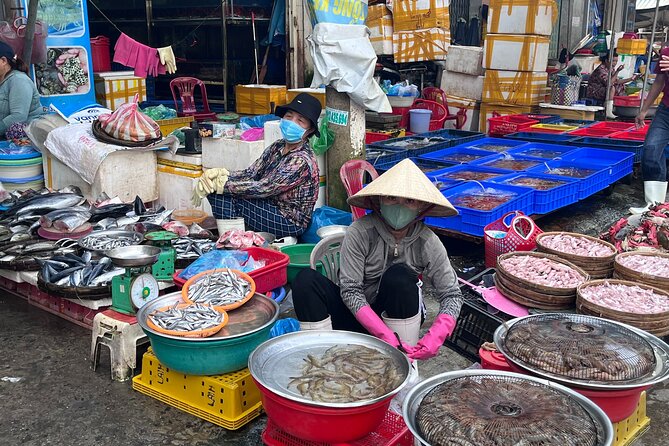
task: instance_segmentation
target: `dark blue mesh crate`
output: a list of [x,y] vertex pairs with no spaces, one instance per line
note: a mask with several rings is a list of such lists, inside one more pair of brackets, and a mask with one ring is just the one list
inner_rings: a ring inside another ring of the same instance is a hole
[[406,150],[386,148],[379,148],[372,145],[366,146],[366,160],[374,166],[380,163],[396,163],[408,157]]
[[533,142],[553,144],[565,144],[572,140],[577,139],[573,135],[565,134],[537,133],[539,132],[519,132],[505,135],[505,138],[527,142]]
[[[432,160],[428,160],[416,157],[408,158],[413,161],[421,171],[423,171],[429,178],[431,173],[445,169],[455,165],[452,163],[436,161]],[[388,170],[399,162],[392,161],[390,162],[380,162],[375,165],[376,170],[380,174]]]
[[440,130],[432,131],[423,135],[432,137],[436,136],[447,139],[451,141],[451,146],[458,145],[477,140],[485,137],[486,135],[482,133],[470,131],[450,129],[442,129]]
[[452,139],[444,137],[426,134],[422,134],[398,138],[395,138],[377,142],[368,146],[380,149],[403,150],[407,152],[407,157],[413,157],[418,156],[444,148],[453,146]]
[[[555,176],[580,179],[579,200],[586,198],[595,193],[609,186],[609,169],[603,169],[597,166],[593,166],[586,162],[580,162],[560,160],[551,160],[529,170],[528,172],[535,173],[540,173]],[[591,172],[583,177],[578,177],[558,174],[554,169],[572,169],[587,170]]]
[[640,141],[623,140],[608,138],[586,137],[580,137],[582,138],[577,138],[568,142],[569,145],[580,147],[588,147],[629,152],[634,154],[634,163],[640,163],[643,151],[644,142]]
[[[534,190],[534,197],[533,210],[535,214],[545,214],[579,201],[580,180],[536,173],[522,172],[502,176],[489,180],[494,183],[507,184],[519,187],[527,187]],[[550,189],[542,190],[519,184],[513,184],[514,181],[521,181],[526,178],[529,179],[535,179],[557,181],[564,183],[556,186]]]

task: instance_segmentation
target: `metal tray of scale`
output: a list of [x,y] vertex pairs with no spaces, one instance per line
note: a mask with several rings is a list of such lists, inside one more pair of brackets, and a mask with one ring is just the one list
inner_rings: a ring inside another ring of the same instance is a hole
[[122,267],[138,267],[151,265],[156,262],[161,252],[161,249],[157,247],[144,245],[134,245],[130,246],[116,248],[105,252],[106,256],[110,258],[113,264]]
[[[547,313],[516,318],[498,327],[494,335],[494,341],[498,349],[512,365],[536,375],[572,387],[599,390],[615,390],[634,389],[659,383],[669,378],[669,345],[647,332],[625,324],[596,317],[577,314]],[[580,362],[581,358],[585,362],[600,361],[600,367],[588,366]],[[509,336],[516,330],[513,341]],[[615,369],[609,369],[615,363]],[[525,333],[518,329],[525,329]]]
[[79,246],[87,250],[99,253],[102,253],[110,249],[100,248],[95,245],[96,239],[108,238],[117,240],[125,239],[127,243],[123,243],[125,246],[138,245],[142,243],[145,237],[140,233],[132,231],[118,230],[104,230],[102,231],[95,231],[79,240]]

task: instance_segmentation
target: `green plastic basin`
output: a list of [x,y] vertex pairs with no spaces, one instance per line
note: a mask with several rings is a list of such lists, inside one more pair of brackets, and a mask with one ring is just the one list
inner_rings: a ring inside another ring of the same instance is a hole
[[[310,268],[310,259],[311,253],[316,245],[317,244],[297,244],[283,247],[279,250],[289,256],[290,262],[287,268],[287,280],[290,285],[294,279],[301,270]],[[322,263],[319,261],[316,265],[316,270],[322,274],[324,274],[324,269]]]

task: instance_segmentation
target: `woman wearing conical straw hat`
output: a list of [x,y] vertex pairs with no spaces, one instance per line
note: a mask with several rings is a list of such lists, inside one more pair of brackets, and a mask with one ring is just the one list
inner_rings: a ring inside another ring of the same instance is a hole
[[[456,275],[449,261],[446,250],[440,240],[421,220],[426,216],[443,217],[456,215],[457,211],[411,160],[404,160],[379,177],[348,200],[349,205],[368,209],[373,211],[356,221],[348,228],[341,247],[340,261],[339,286],[314,270],[306,269],[297,276],[292,285],[294,306],[302,329],[335,329],[369,333],[394,346],[403,348],[411,359],[423,360],[437,355],[440,347],[453,330],[462,304],[462,298]],[[439,313],[427,333],[419,340],[419,331],[424,318],[420,291],[419,276],[434,288],[440,304]]]

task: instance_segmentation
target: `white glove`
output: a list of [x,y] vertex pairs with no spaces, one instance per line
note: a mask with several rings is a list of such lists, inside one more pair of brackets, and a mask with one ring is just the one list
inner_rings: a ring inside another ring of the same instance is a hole
[[177,70],[175,58],[171,45],[167,47],[157,49],[160,59],[161,64],[165,66],[167,73],[172,74],[176,73]]
[[229,176],[229,171],[224,168],[216,168],[208,170],[202,174],[193,193],[192,202],[196,207],[200,206],[203,198],[212,193],[222,194],[224,192],[224,188]]

